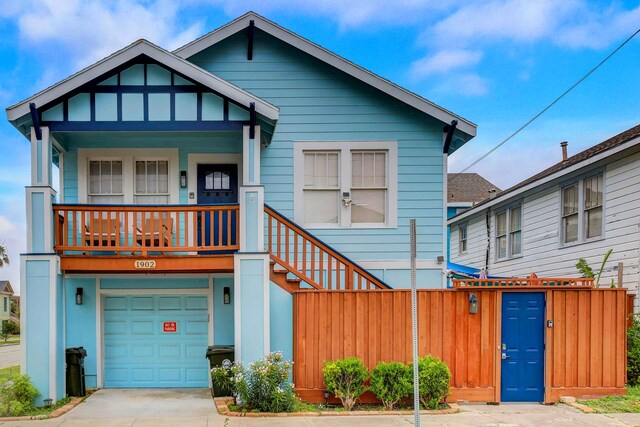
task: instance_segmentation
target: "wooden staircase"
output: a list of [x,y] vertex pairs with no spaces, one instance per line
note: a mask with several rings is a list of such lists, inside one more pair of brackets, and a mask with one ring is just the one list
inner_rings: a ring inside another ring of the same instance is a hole
[[265,204],[265,211],[267,226],[267,237],[266,248],[270,255],[270,280],[290,293],[307,290],[365,290],[390,289],[390,286],[292,221],[282,215]]

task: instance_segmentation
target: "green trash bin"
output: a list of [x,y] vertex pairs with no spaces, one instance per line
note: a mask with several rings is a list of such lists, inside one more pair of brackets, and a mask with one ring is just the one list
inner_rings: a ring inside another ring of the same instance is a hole
[[[209,360],[210,369],[217,366],[230,366],[233,361],[234,363],[234,346],[228,345],[216,345],[212,346],[209,346],[206,353],[206,356]],[[217,397],[226,396],[231,396],[231,391],[214,386],[212,390],[213,395]]]
[[84,359],[87,355],[86,350],[82,347],[66,348],[66,388],[67,396],[74,396],[81,397],[86,395],[86,389],[84,365]]

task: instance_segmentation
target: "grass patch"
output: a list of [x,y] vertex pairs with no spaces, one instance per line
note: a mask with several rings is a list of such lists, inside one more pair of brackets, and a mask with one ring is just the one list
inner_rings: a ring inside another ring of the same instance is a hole
[[66,397],[61,399],[50,407],[49,408],[43,407],[38,407],[27,413],[26,416],[47,415],[51,414],[54,411],[66,405],[71,401],[71,397]]
[[580,400],[578,402],[594,409],[599,413],[640,413],[640,386],[627,386],[627,395],[623,396],[609,396],[598,399],[586,400]]
[[0,385],[4,384],[7,380],[9,380],[12,376],[20,374],[20,366],[12,366],[6,368],[0,369]]

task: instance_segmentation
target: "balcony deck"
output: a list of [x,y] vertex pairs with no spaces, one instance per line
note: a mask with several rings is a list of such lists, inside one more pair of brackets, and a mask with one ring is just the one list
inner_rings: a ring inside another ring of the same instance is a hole
[[172,205],[152,206],[130,205],[79,205],[57,204],[53,206],[55,222],[55,238],[54,249],[61,257],[61,269],[69,273],[158,273],[233,272],[233,253],[239,249],[239,205]]

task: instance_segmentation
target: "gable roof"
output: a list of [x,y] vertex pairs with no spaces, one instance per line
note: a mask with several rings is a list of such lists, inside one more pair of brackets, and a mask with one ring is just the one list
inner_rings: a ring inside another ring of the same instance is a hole
[[477,173],[448,173],[448,194],[447,203],[463,202],[478,203],[489,197],[489,190],[501,191],[498,187],[487,180]]
[[85,84],[103,75],[113,69],[141,55],[151,58],[211,89],[247,107],[251,101],[255,103],[256,112],[272,120],[278,120],[279,109],[271,104],[216,76],[188,61],[170,52],[165,50],[146,40],[140,39],[132,44],[89,66],[67,78],[16,104],[6,109],[8,121],[14,121],[29,113],[29,103],[34,102],[39,107],[49,103]]
[[589,164],[593,163],[614,154],[631,146],[640,145],[640,125],[635,126],[600,143],[570,157],[565,161],[561,161],[531,177],[526,179],[507,189],[497,194],[494,198],[485,200],[451,218],[448,222],[450,224],[462,219],[468,217],[481,209],[485,209],[531,189],[537,186],[563,176]]
[[14,291],[9,281],[3,280],[1,281],[0,282],[0,292],[3,293],[8,293],[12,294],[15,292]]
[[346,73],[431,116],[448,124],[453,120],[458,120],[457,129],[471,138],[475,136],[477,125],[410,91],[320,46],[284,28],[254,12],[249,12],[235,20],[175,50],[175,54],[183,58],[188,58],[242,30],[246,29],[253,19],[255,27],[288,44],[295,47],[320,60],[341,70]]

